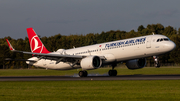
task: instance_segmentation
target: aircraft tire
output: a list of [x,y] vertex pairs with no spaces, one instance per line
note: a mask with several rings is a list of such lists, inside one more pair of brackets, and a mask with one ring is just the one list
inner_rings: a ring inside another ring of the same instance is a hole
[[110,75],[108,76],[117,76],[117,70],[109,70],[108,74]]
[[87,71],[83,71],[84,73],[84,77],[87,77],[88,74]]
[[88,74],[87,71],[79,71],[79,76],[82,77],[87,77]]
[[155,65],[156,68],[159,68],[160,66],[159,62],[158,64]]

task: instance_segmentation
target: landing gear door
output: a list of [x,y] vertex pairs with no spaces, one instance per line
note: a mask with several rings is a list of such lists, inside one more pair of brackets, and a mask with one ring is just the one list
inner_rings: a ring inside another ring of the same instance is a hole
[[146,48],[151,48],[151,37],[149,37],[151,36],[147,37]]

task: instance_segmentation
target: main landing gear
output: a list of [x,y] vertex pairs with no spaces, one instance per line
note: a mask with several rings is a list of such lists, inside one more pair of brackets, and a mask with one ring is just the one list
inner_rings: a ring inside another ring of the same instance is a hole
[[110,75],[108,76],[117,76],[117,70],[109,70],[108,74]]
[[82,77],[87,77],[88,74],[87,71],[79,71],[79,76]]
[[117,76],[117,70],[114,70],[114,68],[118,65],[116,64],[112,64],[112,70],[109,70],[108,74],[110,75],[108,76]]
[[[108,74],[110,75],[108,76],[117,76],[117,70],[114,70],[114,68],[118,65],[116,64],[112,64],[112,70],[109,70]],[[87,77],[88,74],[87,71],[79,71],[79,76],[82,77]]]

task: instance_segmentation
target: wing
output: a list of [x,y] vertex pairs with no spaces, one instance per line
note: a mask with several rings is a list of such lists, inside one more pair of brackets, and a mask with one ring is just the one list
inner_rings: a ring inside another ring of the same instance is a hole
[[[8,40],[7,41],[7,42],[11,51],[14,52],[16,52],[26,54],[30,54],[34,56],[34,57],[38,57],[40,59],[44,59],[55,60],[56,62],[56,64],[60,62],[66,62],[74,64],[77,63],[82,59],[86,57],[88,57],[88,55],[63,55],[55,53],[46,53],[48,54],[44,53],[40,53],[28,52],[15,50],[12,46]],[[105,59],[105,57],[103,56],[98,56],[102,59]]]

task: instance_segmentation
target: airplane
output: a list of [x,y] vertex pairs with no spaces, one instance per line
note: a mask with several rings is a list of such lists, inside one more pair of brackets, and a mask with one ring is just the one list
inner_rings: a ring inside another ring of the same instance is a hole
[[32,54],[32,57],[26,60],[26,63],[33,66],[38,67],[49,69],[60,70],[65,70],[76,69],[81,68],[82,70],[78,73],[80,77],[87,77],[88,74],[86,70],[90,70],[97,69],[101,67],[106,65],[110,65],[112,66],[112,70],[108,71],[109,76],[116,76],[118,71],[114,69],[117,65],[117,64],[121,62],[125,62],[128,69],[139,69],[145,67],[146,63],[146,57],[155,56],[157,56],[171,51],[176,48],[176,44],[167,37],[163,35],[156,34],[126,39],[109,42],[86,46],[69,49],[58,49],[57,51],[53,52],[49,52],[39,38],[33,28],[26,28],[29,39],[29,42],[31,50],[31,52],[28,52],[15,50],[7,39],[6,40],[9,46],[10,50],[14,52],[18,52],[26,54]]

